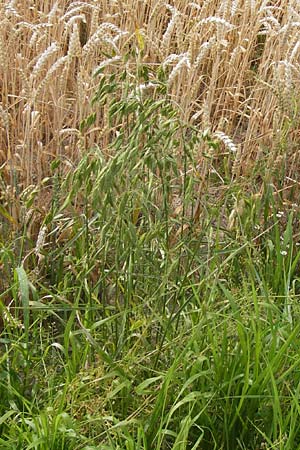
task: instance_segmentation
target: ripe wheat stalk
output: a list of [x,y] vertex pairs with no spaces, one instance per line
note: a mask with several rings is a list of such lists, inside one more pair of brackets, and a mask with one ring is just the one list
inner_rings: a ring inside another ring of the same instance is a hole
[[[39,183],[49,172],[49,164],[56,156],[67,163],[77,160],[84,149],[78,135],[66,131],[77,129],[81,121],[92,112],[90,100],[98,82],[93,75],[99,66],[108,73],[120,70],[127,65],[133,77],[138,63],[154,67],[163,66],[168,73],[168,94],[179,107],[185,120],[204,130],[208,128],[211,133],[233,156],[233,177],[251,171],[257,159],[262,158],[262,148],[268,148],[268,164],[278,157],[278,133],[287,121],[293,124],[289,139],[290,157],[290,174],[299,162],[299,153],[294,151],[298,130],[297,92],[299,88],[299,61],[300,5],[295,1],[276,2],[241,0],[189,1],[136,0],[116,1],[35,1],[29,9],[27,1],[4,0],[0,8],[0,165],[9,186],[12,179],[12,168],[17,171],[18,181],[23,187]],[[95,129],[107,130],[101,134],[89,133],[83,143],[87,148],[96,142],[105,146],[109,143],[109,125],[105,114],[97,116]],[[132,56],[125,62],[124,56],[139,45],[137,35],[143,38],[143,54],[138,59]],[[201,168],[202,153],[199,148],[199,163]]]

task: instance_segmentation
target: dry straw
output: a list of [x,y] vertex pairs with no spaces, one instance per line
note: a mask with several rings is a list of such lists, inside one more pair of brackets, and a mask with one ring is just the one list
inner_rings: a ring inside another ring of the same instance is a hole
[[[106,73],[123,70],[125,65],[133,78],[138,64],[147,64],[153,71],[163,65],[168,74],[168,92],[186,120],[198,125],[200,131],[206,128],[221,141],[230,152],[235,152],[234,169],[235,176],[249,172],[266,147],[272,155],[276,130],[285,128],[288,120],[291,128],[288,143],[290,149],[295,148],[295,141],[299,133],[297,117],[297,93],[299,89],[300,3],[294,1],[276,2],[245,0],[212,0],[188,2],[182,0],[106,1],[99,0],[31,2],[29,9],[27,1],[4,0],[0,6],[0,56],[1,128],[0,133],[1,165],[11,158],[17,166],[21,184],[29,184],[40,181],[49,173],[49,162],[59,154],[70,160],[78,158],[75,135],[71,145],[59,131],[65,129],[78,129],[80,121],[92,112],[89,101],[97,85],[97,79],[92,75],[101,67]],[[85,146],[93,145],[93,138],[108,155],[109,131],[98,139],[96,133],[90,133]],[[109,130],[109,124],[105,115],[98,115],[94,128]],[[136,59],[132,51],[138,48],[136,29],[143,36],[144,48]],[[38,125],[31,115],[38,110]],[[295,160],[295,151],[291,156],[288,168]],[[9,118],[3,127],[4,112]],[[143,84],[137,79],[137,86]]]

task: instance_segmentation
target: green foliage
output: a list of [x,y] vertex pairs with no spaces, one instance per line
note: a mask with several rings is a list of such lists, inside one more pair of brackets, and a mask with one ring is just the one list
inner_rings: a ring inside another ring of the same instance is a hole
[[[80,124],[79,130],[83,135],[93,124],[95,117],[106,109],[111,129],[109,148],[95,147],[86,152],[73,170],[63,177],[59,159],[52,163],[52,203],[35,243],[28,238],[25,224],[21,235],[1,239],[0,262],[4,277],[1,295],[0,446],[4,449],[68,450],[125,449],[131,450],[254,449],[262,448],[291,450],[300,449],[299,418],[299,308],[297,300],[299,285],[299,252],[297,246],[297,211],[279,211],[270,184],[257,196],[228,177],[223,196],[205,194],[195,199],[199,181],[197,153],[202,142],[214,151],[219,147],[208,135],[185,124],[178,109],[166,93],[163,70],[157,76],[141,67],[132,82],[125,72],[109,75],[100,72],[99,86],[93,101],[95,112]],[[31,194],[24,195],[24,207],[32,208]],[[178,213],[172,205],[174,197],[181,198]],[[196,214],[199,202],[203,208],[201,214]]]

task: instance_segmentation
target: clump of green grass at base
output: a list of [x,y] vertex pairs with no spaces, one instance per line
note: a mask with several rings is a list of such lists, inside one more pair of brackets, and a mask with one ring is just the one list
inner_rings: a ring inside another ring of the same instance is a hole
[[[298,281],[297,212],[279,213],[280,199],[274,197],[270,182],[258,196],[230,178],[230,153],[217,176],[211,162],[220,158],[217,142],[184,123],[178,109],[165,93],[163,72],[158,75],[154,94],[146,95],[135,82],[125,84],[126,72],[107,77],[103,73],[94,102],[95,110],[109,114],[112,134],[108,157],[99,147],[92,148],[69,174],[63,173],[59,159],[52,164],[53,176],[47,181],[52,190],[52,204],[35,243],[27,237],[26,228],[10,242],[1,237],[1,263],[4,275],[1,308],[3,327],[1,338],[0,413],[1,449],[69,450],[124,449],[132,450],[195,449],[300,449],[299,414],[299,393],[300,379]],[[201,147],[207,152],[207,185],[202,185],[196,154]],[[80,132],[93,125],[94,114],[81,123]],[[179,201],[179,207],[173,207],[174,197]]]

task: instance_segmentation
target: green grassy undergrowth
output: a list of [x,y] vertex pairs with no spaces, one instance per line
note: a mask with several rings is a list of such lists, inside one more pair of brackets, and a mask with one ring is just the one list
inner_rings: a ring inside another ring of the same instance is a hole
[[[52,175],[36,189],[26,189],[20,198],[24,219],[20,226],[11,229],[9,211],[4,209],[0,248],[1,279],[0,449],[79,450],[248,449],[300,450],[299,407],[300,365],[299,340],[299,287],[298,210],[274,192],[274,185],[268,177],[256,190],[247,188],[247,181],[234,179],[231,173],[233,158],[229,151],[221,154],[221,144],[203,132],[186,125],[178,109],[166,95],[162,73],[158,75],[153,94],[149,96],[135,83],[124,83],[126,73],[107,77],[102,73],[98,92],[94,99],[95,114],[108,114],[111,126],[111,140],[105,153],[100,146],[85,151],[74,169],[65,173],[63,159],[52,162]],[[50,192],[49,207],[36,234],[32,233],[27,213],[36,214],[39,196]],[[83,147],[86,132],[93,124],[93,114],[79,126]],[[142,70],[138,76],[147,84],[150,74]],[[205,155],[201,167],[198,160],[199,150]]]

